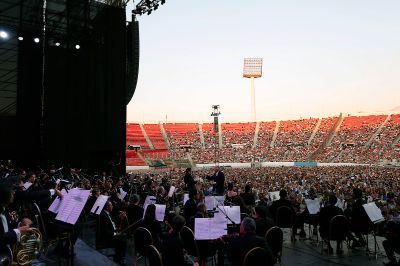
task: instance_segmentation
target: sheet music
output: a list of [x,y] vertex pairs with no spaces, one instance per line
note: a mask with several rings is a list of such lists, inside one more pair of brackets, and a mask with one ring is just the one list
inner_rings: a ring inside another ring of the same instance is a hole
[[371,203],[363,204],[363,206],[371,222],[376,223],[380,222],[385,220],[380,209],[376,206],[375,202],[369,202]]
[[155,204],[156,202],[156,197],[154,196],[147,196],[144,202],[144,206],[146,206],[150,204]]
[[268,192],[270,200],[273,201],[279,200],[280,199],[279,192],[280,191],[276,191],[272,192]]
[[317,214],[320,210],[320,204],[319,200],[314,199],[314,200],[309,199],[305,199],[305,202],[308,210],[311,215]]
[[345,200],[342,200],[338,198],[338,200],[335,206],[342,209],[343,210],[344,210]]
[[61,221],[71,224],[75,224],[79,217],[90,195],[90,190],[82,190],[77,189],[73,190],[70,190],[70,191],[67,196],[62,199],[63,203],[55,219]]
[[223,206],[225,201],[225,196],[214,196],[215,202],[216,200],[216,205],[219,206]]
[[227,234],[227,225],[226,221],[213,218],[195,218],[195,239],[198,240],[211,240],[216,239],[222,236]]
[[217,209],[219,211],[214,214],[214,218],[220,220],[224,220],[228,223],[226,224],[232,224],[232,222],[228,219],[225,217],[227,216],[236,224],[240,224],[241,222],[241,217],[240,206],[218,206]]
[[[165,221],[164,220],[166,209],[166,205],[156,204],[154,204],[156,208],[155,215],[156,213],[156,220],[161,222]],[[143,217],[145,216],[146,210],[149,204],[148,205],[144,205],[144,208]]]
[[127,192],[125,192],[121,187],[119,190],[119,198],[121,201],[124,200],[125,196],[126,198]]
[[215,196],[205,196],[205,198],[204,202],[207,208],[207,210],[212,210],[216,208],[216,205],[217,203],[214,197]]
[[91,210],[91,213],[100,214],[104,207],[109,197],[104,195],[100,195],[97,199],[93,206]]
[[33,183],[29,182],[26,182],[26,184],[25,182],[23,186],[25,190],[29,189],[29,186],[30,188]]
[[[61,208],[62,199],[61,199],[58,197],[56,197],[50,206],[48,210],[54,213],[58,213],[60,206]],[[64,199],[67,193],[65,189],[62,189],[61,192],[63,196]]]
[[183,205],[185,205],[186,201],[189,200],[189,194],[185,193],[183,197]]
[[173,186],[171,186],[169,190],[168,196],[169,198],[172,197],[175,192],[176,188]]

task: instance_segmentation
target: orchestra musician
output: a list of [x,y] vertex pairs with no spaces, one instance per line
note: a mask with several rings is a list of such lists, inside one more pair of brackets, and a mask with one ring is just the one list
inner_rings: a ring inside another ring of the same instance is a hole
[[[124,259],[126,251],[126,240],[122,236],[118,234],[118,229],[111,215],[113,209],[113,205],[111,201],[107,201],[103,210],[100,216],[100,226],[101,233],[97,236],[99,237],[98,241],[107,247],[111,247],[115,248],[115,254],[113,260],[120,265],[124,265],[125,263]],[[120,215],[123,216],[123,213]]]
[[193,178],[191,168],[187,168],[185,171],[185,174],[183,179],[186,187],[186,190],[190,191],[196,189],[196,186],[195,186],[197,182],[193,180],[195,179]]
[[[319,224],[320,226],[319,231],[322,239],[327,239],[329,231],[330,222],[333,217],[337,215],[343,215],[343,210],[336,206],[335,206],[337,202],[337,197],[334,195],[330,195],[328,200],[329,204],[321,209],[319,215]],[[343,254],[343,250],[341,248],[341,242],[337,240],[337,254]],[[331,254],[333,253],[333,249],[329,241],[327,241],[329,252]]]
[[18,221],[12,221],[10,214],[7,209],[13,201],[14,197],[14,193],[11,188],[4,184],[0,184],[0,254],[6,254],[10,257],[10,261],[12,261],[11,257],[12,255],[11,248],[16,242],[20,240],[21,236],[29,233],[31,229],[29,228],[32,222],[29,218],[24,218],[18,226]]
[[232,262],[232,266],[239,266],[243,265],[244,258],[247,252],[256,247],[264,248],[267,254],[267,259],[268,265],[274,265],[274,257],[266,241],[265,237],[261,237],[256,235],[256,224],[254,220],[249,217],[243,218],[240,228],[240,237],[232,239],[228,248],[228,250]]

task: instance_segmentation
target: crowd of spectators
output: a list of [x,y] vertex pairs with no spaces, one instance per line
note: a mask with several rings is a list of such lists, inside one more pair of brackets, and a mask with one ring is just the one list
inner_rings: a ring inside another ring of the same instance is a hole
[[[377,163],[383,160],[387,161],[400,160],[400,149],[394,142],[400,133],[400,114],[390,115],[387,124],[383,124],[388,115],[348,116],[344,118],[330,145],[323,147],[339,118],[331,117],[319,119],[314,118],[274,122],[260,122],[258,134],[255,134],[256,123],[225,123],[221,124],[222,145],[220,145],[219,135],[214,132],[214,125],[210,123],[201,124],[204,141],[204,146],[202,145],[199,128],[199,124],[193,123],[172,124],[168,123],[164,125],[169,140],[171,144],[170,151],[165,153],[166,145],[158,126],[156,134],[152,125],[144,125],[145,130],[150,130],[151,141],[156,140],[157,146],[155,151],[144,151],[145,157],[164,158],[170,156],[174,158],[184,158],[189,154],[195,163],[233,162],[245,163],[268,161],[275,162],[309,161],[328,162],[361,163]],[[366,144],[381,127],[381,130],[368,146]],[[136,144],[129,135],[127,142]],[[274,133],[277,128],[276,140],[273,140]],[[143,142],[143,137],[138,136],[138,140]],[[184,149],[183,146],[189,146],[189,149]]]

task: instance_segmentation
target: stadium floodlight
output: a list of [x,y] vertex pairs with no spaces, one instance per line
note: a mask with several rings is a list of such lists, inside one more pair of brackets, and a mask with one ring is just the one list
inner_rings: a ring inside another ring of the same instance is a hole
[[0,37],[3,39],[7,39],[9,35],[8,34],[6,31],[2,30],[0,32]]
[[19,36],[18,39],[19,41],[23,41],[24,38],[21,36]]
[[262,77],[262,71],[263,59],[261,58],[245,58],[244,60],[243,75],[244,78],[250,78],[251,80],[251,111],[252,119],[255,123],[256,119],[256,115],[255,96],[254,79]]
[[81,48],[79,44],[76,44],[75,47],[78,51],[80,48]]
[[40,39],[36,37],[35,39],[34,37],[34,42],[37,43],[41,42],[40,41]]

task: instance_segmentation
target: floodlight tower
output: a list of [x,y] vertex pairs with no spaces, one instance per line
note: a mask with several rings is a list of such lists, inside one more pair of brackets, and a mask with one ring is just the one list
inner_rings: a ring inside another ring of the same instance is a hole
[[214,155],[215,163],[219,162],[219,147],[218,143],[219,137],[219,115],[221,114],[219,105],[212,105],[212,111],[211,116],[214,117],[214,136],[215,140],[214,149]]
[[255,96],[254,79],[262,77],[262,69],[263,59],[261,58],[245,58],[244,60],[243,77],[246,78],[250,78],[251,82],[251,117],[253,122],[257,121],[256,120],[256,115]]

